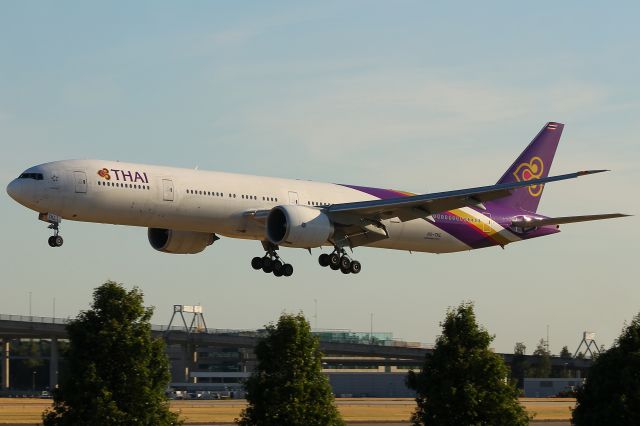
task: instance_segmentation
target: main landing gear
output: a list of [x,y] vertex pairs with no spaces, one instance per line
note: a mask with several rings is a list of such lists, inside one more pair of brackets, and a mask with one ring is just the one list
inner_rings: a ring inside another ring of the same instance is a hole
[[293,267],[291,264],[285,263],[283,261],[276,252],[276,248],[270,246],[267,250],[267,253],[262,257],[254,257],[251,262],[253,269],[257,270],[261,270],[266,273],[273,273],[274,276],[279,277],[283,276],[286,277],[290,277],[293,273]]
[[340,270],[344,274],[351,274],[349,273],[358,274],[361,270],[361,265],[359,261],[350,258],[343,249],[336,248],[331,254],[324,253],[319,256],[318,260],[320,265],[323,267],[329,266],[332,270]]

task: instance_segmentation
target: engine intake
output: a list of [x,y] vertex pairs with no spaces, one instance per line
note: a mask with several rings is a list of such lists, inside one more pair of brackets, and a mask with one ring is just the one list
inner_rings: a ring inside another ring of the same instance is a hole
[[318,247],[326,244],[328,240],[334,234],[334,227],[327,215],[318,209],[304,206],[283,205],[274,207],[270,212],[267,218],[267,227],[266,225],[267,238],[272,244],[303,248],[309,248]]
[[162,252],[176,254],[194,254],[202,252],[208,246],[212,244],[218,238],[215,234],[190,231],[180,231],[168,229],[156,228],[148,228],[148,237],[150,245],[155,249]]

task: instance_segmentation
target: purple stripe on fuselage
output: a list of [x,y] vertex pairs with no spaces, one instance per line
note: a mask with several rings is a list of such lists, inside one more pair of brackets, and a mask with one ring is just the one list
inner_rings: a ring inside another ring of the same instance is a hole
[[[482,248],[497,245],[497,242],[495,241],[486,234],[476,227],[472,225],[459,220],[459,217],[447,211],[434,215],[434,219],[435,223],[431,221],[436,226],[459,240],[473,249]],[[441,218],[444,215],[446,219]]]
[[[476,228],[469,224],[455,220],[458,217],[448,212],[441,212],[440,215],[446,215],[449,219],[433,219],[436,221],[429,221],[435,226],[472,248],[480,248],[492,246],[498,244],[492,239],[487,237],[487,235],[481,232]],[[410,196],[409,193],[393,190],[352,185],[341,184],[339,185],[360,191],[381,199],[389,199]]]
[[403,192],[394,190],[377,188],[369,187],[357,186],[353,185],[339,184],[340,185],[346,187],[366,193],[380,199],[388,199],[409,196],[410,194]]

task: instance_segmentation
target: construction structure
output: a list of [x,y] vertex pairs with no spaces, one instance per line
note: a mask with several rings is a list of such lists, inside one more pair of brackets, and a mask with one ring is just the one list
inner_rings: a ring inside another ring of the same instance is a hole
[[[595,343],[596,332],[583,331],[583,337],[578,347],[575,352],[573,357],[576,358],[579,354],[583,354],[585,358],[589,354],[589,358],[593,358],[601,352],[596,342]],[[584,352],[580,351],[583,345],[585,346]]]

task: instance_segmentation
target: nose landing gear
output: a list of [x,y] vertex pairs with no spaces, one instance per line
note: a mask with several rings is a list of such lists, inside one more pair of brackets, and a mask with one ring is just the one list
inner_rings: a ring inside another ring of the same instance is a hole
[[279,277],[283,276],[286,277],[290,277],[293,273],[293,266],[283,261],[276,252],[278,246],[262,243],[267,252],[263,257],[254,257],[251,262],[251,265],[254,270],[261,270],[266,273],[273,273],[274,276]]
[[59,226],[61,222],[61,218],[55,214],[47,213],[42,213],[39,215],[39,219],[49,223],[48,229],[52,229],[54,231],[54,235],[48,238],[48,243],[50,247],[61,247],[63,244],[63,238],[59,234]]
[[48,239],[48,243],[50,247],[59,247],[63,245],[63,238],[59,235],[53,235],[55,236],[50,236]]
[[340,270],[344,274],[351,274],[349,273],[358,274],[361,270],[361,264],[356,260],[351,259],[342,248],[337,248],[330,254],[324,253],[319,256],[318,261],[322,267],[329,267],[333,270]]

